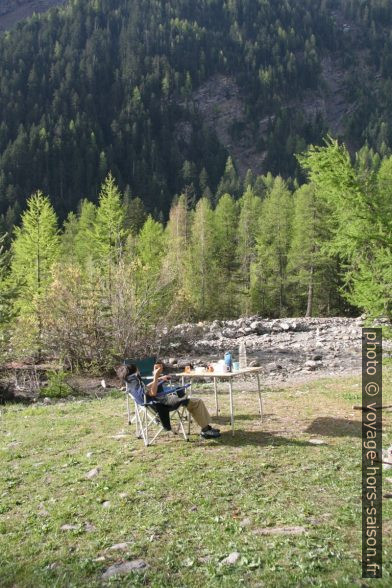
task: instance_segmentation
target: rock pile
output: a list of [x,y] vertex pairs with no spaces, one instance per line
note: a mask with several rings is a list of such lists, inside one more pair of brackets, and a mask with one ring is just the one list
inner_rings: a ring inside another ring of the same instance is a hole
[[[245,342],[249,360],[265,368],[265,373],[272,380],[284,380],[293,375],[304,375],[315,371],[332,375],[344,372],[359,372],[361,365],[361,329],[363,325],[363,317],[353,318],[340,317],[318,318],[265,319],[256,316],[234,320],[180,324],[162,334],[162,350],[174,367],[189,362],[197,365],[223,357],[224,351],[231,351],[236,359],[240,342]],[[384,349],[388,350],[388,344],[384,343]]]

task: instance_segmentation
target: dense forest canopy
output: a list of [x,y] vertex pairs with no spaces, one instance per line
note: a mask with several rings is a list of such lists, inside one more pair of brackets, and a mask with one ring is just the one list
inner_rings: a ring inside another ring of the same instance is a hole
[[[392,7],[387,0],[202,0],[195,2],[182,0],[72,0],[63,7],[24,21],[0,37],[0,233],[14,225],[30,194],[38,189],[48,193],[61,220],[85,197],[96,203],[101,183],[110,169],[127,198],[139,196],[149,211],[167,216],[173,196],[185,191],[195,199],[216,192],[229,154],[212,127],[206,125],[193,99],[194,90],[217,73],[232,76],[240,88],[245,107],[247,125],[264,161],[264,172],[303,178],[293,154],[304,150],[308,143],[319,143],[328,126],[321,112],[304,113],[298,101],[307,92],[323,92],[323,58],[331,56],[347,74],[344,95],[351,107],[342,133],[350,146],[357,149],[366,142],[386,156],[391,143],[392,58],[390,30]],[[187,141],[178,130],[182,122],[191,129]],[[260,120],[269,117],[267,128],[261,133]]]
[[[214,205],[206,196],[193,203],[185,193],[172,201],[168,223],[160,222],[148,214],[141,200],[137,198],[127,202],[110,173],[103,182],[97,205],[84,199],[77,214],[70,212],[62,229],[49,198],[39,191],[30,197],[20,225],[15,229],[9,251],[0,243],[0,357],[27,358],[57,357],[69,367],[96,370],[109,367],[120,358],[146,352],[149,346],[160,346],[156,331],[183,321],[222,319],[254,315],[274,317],[349,314],[364,310],[371,316],[392,315],[391,292],[392,276],[391,215],[392,157],[383,157],[368,148],[363,148],[352,162],[346,148],[330,138],[323,147],[312,147],[298,158],[309,181],[293,191],[281,176],[248,174],[243,184],[235,177],[230,159],[219,186],[222,193]],[[226,188],[239,190],[236,199]]]

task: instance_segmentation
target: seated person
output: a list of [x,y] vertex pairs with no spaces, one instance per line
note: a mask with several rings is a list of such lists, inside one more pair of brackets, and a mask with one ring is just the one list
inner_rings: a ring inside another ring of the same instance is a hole
[[174,410],[180,406],[185,405],[188,411],[201,428],[200,436],[207,439],[220,437],[220,431],[210,426],[211,419],[203,400],[195,398],[188,398],[180,399],[177,405],[169,407],[159,402],[158,388],[161,384],[169,379],[167,376],[161,376],[163,367],[162,364],[154,364],[153,381],[147,385],[143,383],[138,369],[136,365],[122,365],[117,368],[117,374],[126,386],[127,392],[131,394],[138,404],[143,404],[150,401],[157,410],[159,416],[163,426],[167,431],[171,430],[169,411]]

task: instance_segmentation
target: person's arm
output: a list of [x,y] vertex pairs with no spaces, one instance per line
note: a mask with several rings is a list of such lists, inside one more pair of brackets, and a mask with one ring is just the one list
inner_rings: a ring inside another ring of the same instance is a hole
[[159,382],[159,377],[162,371],[162,367],[163,366],[159,365],[158,366],[154,366],[153,379],[153,381],[149,384],[147,386],[148,391],[148,395],[154,397],[157,395],[157,390]]

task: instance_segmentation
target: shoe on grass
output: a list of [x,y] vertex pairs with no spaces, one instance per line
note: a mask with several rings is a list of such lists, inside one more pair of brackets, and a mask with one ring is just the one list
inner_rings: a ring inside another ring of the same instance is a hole
[[211,428],[205,431],[202,431],[200,434],[201,437],[205,439],[210,439],[217,438],[221,436],[220,432]]

